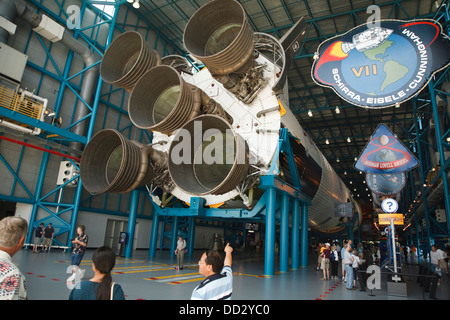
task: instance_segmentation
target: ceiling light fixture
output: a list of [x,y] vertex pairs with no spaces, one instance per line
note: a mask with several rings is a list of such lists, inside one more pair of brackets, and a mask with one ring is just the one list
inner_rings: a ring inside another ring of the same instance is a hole
[[327,138],[325,142],[328,146],[329,144],[329,140]]
[[338,106],[337,105],[335,110],[336,114],[340,114],[340,110]]
[[137,9],[140,7],[139,0],[135,0],[133,4],[133,6],[136,10]]
[[310,110],[308,110],[308,115],[309,117],[313,117],[312,111]]

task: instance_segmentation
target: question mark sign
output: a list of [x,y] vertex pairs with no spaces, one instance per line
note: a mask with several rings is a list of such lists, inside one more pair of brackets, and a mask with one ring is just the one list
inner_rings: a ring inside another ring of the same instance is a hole
[[387,203],[389,211],[393,210],[392,209],[393,203],[390,201]]
[[395,212],[398,208],[398,206],[395,200],[393,199],[384,199],[382,203],[382,207],[385,212],[391,213]]

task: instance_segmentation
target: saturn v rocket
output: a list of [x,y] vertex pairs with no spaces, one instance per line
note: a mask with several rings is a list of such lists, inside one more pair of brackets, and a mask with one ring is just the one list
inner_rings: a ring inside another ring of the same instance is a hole
[[[97,132],[85,147],[80,161],[80,174],[83,185],[92,195],[108,192],[125,193],[146,185],[154,203],[162,205],[158,190],[170,194],[188,204],[192,197],[203,197],[206,206],[217,208],[249,208],[260,194],[256,192],[261,176],[273,173],[290,183],[286,160],[279,153],[280,128],[286,128],[292,138],[290,142],[294,154],[302,191],[312,200],[308,212],[309,226],[323,232],[340,231],[342,219],[334,214],[335,203],[355,202],[353,214],[361,215],[361,211],[347,188],[322,154],[304,131],[289,108],[286,75],[290,60],[304,36],[305,22],[299,21],[283,39],[278,40],[268,34],[252,32],[243,7],[235,0],[215,0],[204,5],[192,16],[185,28],[184,43],[189,54],[204,64],[205,68],[197,72],[192,72],[191,66],[183,57],[175,56],[160,57],[137,32],[126,32],[117,37],[110,45],[104,55],[100,69],[102,79],[129,92],[128,111],[131,122],[140,129],[152,131],[152,140],[150,146],[128,140],[115,130],[107,129]],[[271,166],[275,160],[277,167],[276,173]]]

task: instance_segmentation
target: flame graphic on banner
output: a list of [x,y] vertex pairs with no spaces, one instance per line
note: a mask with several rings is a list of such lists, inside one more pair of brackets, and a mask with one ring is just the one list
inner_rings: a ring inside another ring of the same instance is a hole
[[[342,48],[343,41],[337,41],[329,46],[318,60],[315,70],[315,76],[317,79],[321,79],[318,75],[319,68],[324,64],[330,62],[334,61],[338,61],[346,59],[348,57],[348,53],[345,53]],[[329,84],[332,85],[336,85],[334,84]]]

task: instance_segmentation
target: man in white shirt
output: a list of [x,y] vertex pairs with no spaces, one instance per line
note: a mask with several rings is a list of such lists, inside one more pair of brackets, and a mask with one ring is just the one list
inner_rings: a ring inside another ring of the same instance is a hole
[[0,222],[0,300],[24,300],[27,298],[25,277],[15,264],[12,261],[12,256],[23,247],[27,233],[28,225],[27,221],[19,217],[10,216],[3,218]]
[[[431,248],[430,257],[430,261],[432,272],[436,272],[436,268],[437,269],[443,270],[440,268],[444,267],[445,260],[445,256],[443,251],[440,248],[439,250],[435,244]],[[438,284],[440,284],[440,279],[439,277]]]
[[206,277],[194,290],[191,297],[191,300],[230,300],[231,298],[233,286],[233,278],[231,266],[232,264],[232,253],[233,249],[228,243],[224,250],[225,252],[225,259],[222,258],[216,250],[209,250],[204,253],[203,254],[199,262],[199,273]]
[[346,275],[346,288],[349,290],[354,290],[353,283],[354,278],[353,273],[353,269],[352,265],[354,260],[354,258],[351,253],[351,245],[347,244],[343,253],[343,261],[345,269]]

